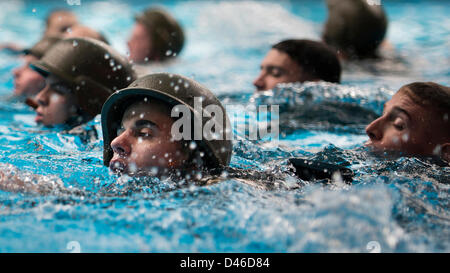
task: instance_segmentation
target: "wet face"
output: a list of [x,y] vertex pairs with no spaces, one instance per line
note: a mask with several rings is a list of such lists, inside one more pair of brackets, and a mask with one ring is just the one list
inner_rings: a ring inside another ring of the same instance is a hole
[[46,30],[44,34],[46,36],[61,36],[65,31],[66,33],[67,29],[77,24],[79,22],[78,21],[75,15],[69,12],[62,11],[58,11],[58,12],[51,13],[53,14],[49,17],[48,24]]
[[24,58],[24,64],[18,68],[13,71],[14,81],[14,95],[19,96],[33,96],[37,94],[41,90],[45,87],[45,79],[40,74],[29,67],[29,64],[33,61],[38,60],[37,58],[31,55],[26,55]]
[[127,43],[129,51],[129,59],[135,62],[140,63],[145,62],[147,57],[149,57],[151,50],[151,46],[150,37],[146,28],[143,24],[137,22],[134,26],[132,30],[132,34]]
[[111,147],[114,153],[109,167],[115,172],[126,173],[133,176],[146,175],[151,175],[160,176],[172,170],[181,168],[188,157],[187,153],[182,150],[181,142],[171,140],[171,128],[174,121],[170,116],[170,110],[168,106],[157,102],[143,101],[131,105],[126,110],[122,119],[122,128],[119,129],[117,136],[111,143]]
[[446,142],[450,142],[447,133],[449,124],[442,115],[430,107],[421,106],[416,103],[405,93],[398,91],[385,105],[383,115],[374,121],[366,127],[366,133],[371,139],[365,144],[372,147],[377,151],[395,151],[400,152],[405,155],[421,155],[426,156],[439,155],[440,149]]
[[289,57],[289,55],[276,49],[271,49],[267,55],[262,62],[261,67],[261,71],[259,75],[253,83],[257,90],[258,91],[270,90],[275,87],[278,83],[282,83],[301,82],[306,80],[302,75],[302,70],[300,66],[294,61]]
[[52,126],[66,123],[71,118],[77,116],[77,108],[76,97],[69,89],[65,88],[63,84],[59,84],[57,79],[50,76],[46,80],[47,84],[45,88],[39,92],[35,99],[37,103],[38,107],[35,109],[36,113],[35,121],[46,126]]

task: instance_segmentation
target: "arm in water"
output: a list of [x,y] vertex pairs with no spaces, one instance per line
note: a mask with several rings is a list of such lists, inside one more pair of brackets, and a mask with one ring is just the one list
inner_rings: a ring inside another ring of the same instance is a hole
[[62,182],[58,177],[52,176],[47,176],[33,174],[22,171],[16,167],[10,164],[6,164],[2,163],[4,164],[0,164],[0,190],[11,192],[35,193],[44,195],[57,192],[69,191],[64,186]]

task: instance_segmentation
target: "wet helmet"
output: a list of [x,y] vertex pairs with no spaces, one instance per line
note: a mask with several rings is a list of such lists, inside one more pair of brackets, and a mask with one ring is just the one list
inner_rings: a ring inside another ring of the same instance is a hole
[[208,141],[203,131],[202,140],[196,141],[197,145],[205,154],[203,158],[204,166],[211,168],[215,168],[228,165],[230,161],[232,151],[231,132],[230,123],[225,110],[221,103],[211,91],[193,80],[180,75],[165,73],[157,73],[142,77],[135,81],[128,87],[116,92],[108,98],[103,107],[101,117],[104,145],[104,165],[108,166],[113,154],[112,149],[110,145],[113,139],[117,137],[117,130],[120,128],[123,115],[126,109],[136,101],[143,100],[148,97],[163,101],[172,106],[181,105],[187,106],[191,113],[192,123],[195,115],[202,116],[198,119],[201,123],[201,129],[210,119],[196,109],[194,103],[195,99],[201,98],[202,109],[204,109],[209,105],[219,106],[223,115],[218,119],[224,122],[225,126],[221,125],[215,128],[216,132],[222,136]]
[[100,113],[104,101],[116,90],[126,87],[136,78],[135,74],[126,58],[122,56],[112,48],[104,43],[90,38],[72,38],[62,40],[49,49],[41,59],[30,64],[31,67],[45,77],[51,74],[63,82],[76,95],[81,110],[92,117]]
[[183,30],[179,23],[170,14],[159,8],[149,8],[142,13],[135,17],[136,21],[144,25],[147,30],[151,40],[152,48],[152,54],[153,54],[162,60],[178,55],[182,49],[184,44],[184,35]]
[[61,40],[61,38],[53,36],[45,36],[39,41],[30,48],[24,49],[23,52],[25,54],[34,56],[39,59],[55,44],[59,41]]
[[327,0],[329,12],[323,35],[323,40],[328,44],[344,51],[356,57],[362,58],[374,56],[376,50],[383,40],[385,36],[388,22],[384,11],[382,5],[369,5],[369,1],[363,0]]

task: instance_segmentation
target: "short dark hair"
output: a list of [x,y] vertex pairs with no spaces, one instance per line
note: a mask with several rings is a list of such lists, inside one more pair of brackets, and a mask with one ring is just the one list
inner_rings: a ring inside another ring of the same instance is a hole
[[273,49],[276,49],[287,54],[294,61],[301,67],[304,72],[309,74],[314,77],[329,82],[340,83],[341,67],[339,60],[334,50],[325,44],[320,42],[302,39],[297,40],[291,39],[282,41],[272,46]]
[[423,106],[427,107],[431,107],[437,111],[446,113],[450,115],[450,88],[433,82],[414,82],[409,84],[408,84],[401,87],[398,92],[402,92],[406,94],[416,103]]

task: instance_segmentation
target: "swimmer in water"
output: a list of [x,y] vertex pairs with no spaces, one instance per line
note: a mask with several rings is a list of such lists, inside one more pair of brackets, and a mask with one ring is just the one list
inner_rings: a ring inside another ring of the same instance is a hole
[[[173,174],[184,177],[193,175],[200,170],[225,167],[229,164],[232,151],[231,137],[226,129],[231,127],[224,108],[212,92],[195,81],[180,75],[161,73],[144,76],[133,82],[130,86],[115,93],[105,102],[102,111],[102,124],[104,143],[104,164],[110,167],[114,172],[127,174],[131,176],[162,176]],[[206,124],[214,123],[215,136],[211,138],[206,132]],[[175,129],[184,119],[183,133]],[[197,102],[205,109],[203,113],[198,113]],[[214,113],[213,117],[206,113],[207,108]],[[200,137],[197,136],[196,130],[200,130]],[[173,118],[180,116],[180,111],[183,116],[179,119]]]
[[183,30],[179,23],[169,14],[163,10],[158,8],[149,8],[139,15],[135,17],[136,22],[132,30],[131,36],[127,43],[129,51],[129,59],[136,63],[157,62],[161,62],[177,56],[183,48],[185,38]]
[[[49,13],[45,20],[45,28],[42,39],[46,37],[56,37],[63,38],[64,33],[70,28],[77,24],[78,24],[78,20],[75,14],[68,10],[64,9],[55,9]],[[6,49],[13,53],[20,53],[24,50],[22,47],[14,43],[6,43],[4,44],[0,44],[0,49]]]
[[72,12],[68,10],[64,9],[57,9],[50,12],[46,19],[46,28],[43,36],[61,36],[70,28],[78,24],[78,20],[76,15]]
[[386,152],[396,152],[406,156],[415,156],[438,157],[450,163],[450,88],[433,82],[415,82],[403,86],[397,92],[385,105],[383,115],[375,120],[367,126],[366,132],[370,139],[365,145],[372,147],[375,151]]
[[88,121],[101,112],[101,107],[106,100],[114,91],[127,86],[135,79],[135,75],[128,61],[111,47],[97,40],[86,38],[68,38],[57,43],[38,61],[33,62],[29,65],[46,79],[46,86],[37,95],[32,103],[36,112],[36,122],[45,126],[63,125],[74,127]]
[[42,58],[43,55],[55,44],[60,40],[60,38],[54,37],[45,37],[29,49],[23,50],[24,56],[23,55],[24,64],[20,67],[13,70],[14,83],[14,87],[13,96],[26,98],[35,96],[37,93],[45,87],[45,78],[40,74],[34,70],[29,67],[29,64]]
[[77,24],[68,29],[62,36],[64,38],[90,38],[98,40],[103,42],[107,44],[109,44],[108,40],[99,32],[93,29],[83,25]]
[[341,67],[337,56],[332,49],[323,43],[309,40],[286,40],[273,45],[261,64],[261,70],[260,74],[253,83],[258,91],[269,90],[273,88],[279,83],[289,83],[311,81],[325,81],[335,83],[340,83]]
[[[29,49],[22,50],[24,54],[24,64],[20,67],[14,70],[13,69],[14,83],[14,87],[13,96],[26,98],[34,96],[45,87],[45,78],[40,74],[28,65],[32,62],[37,61],[56,43],[62,39],[55,36],[45,36],[44,38]],[[108,42],[102,34],[88,27],[80,25],[74,25],[70,31],[66,31],[62,36],[62,38],[81,38],[83,37],[96,39],[106,43]]]
[[[146,75],[135,81],[128,87],[118,91],[109,97],[102,108],[101,119],[103,132],[104,154],[104,165],[108,166],[114,172],[131,176],[164,177],[171,175],[175,178],[196,180],[196,174],[203,171],[219,170],[228,166],[230,162],[232,151],[232,143],[229,131],[230,125],[225,109],[211,91],[193,80],[180,75],[164,73]],[[57,192],[69,192],[59,178],[28,174],[32,179],[24,175],[13,166],[7,164],[0,169],[0,189],[5,191],[47,194]],[[214,135],[208,133],[207,126],[214,122]],[[175,123],[183,121],[182,130]],[[196,128],[200,129],[200,137],[196,137]],[[202,104],[199,109],[197,103]],[[174,126],[179,129],[173,131]]]
[[323,41],[336,49],[340,58],[345,59],[358,59],[373,58],[377,57],[377,51],[384,40],[387,29],[388,21],[381,4],[375,5],[370,5],[368,0],[327,0],[328,12],[328,18],[324,26]]

